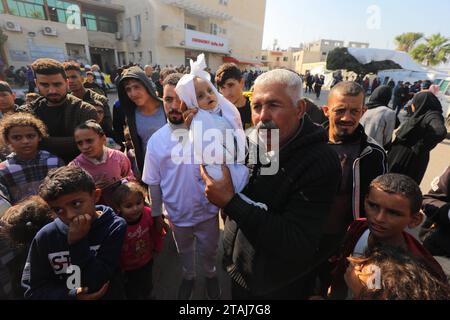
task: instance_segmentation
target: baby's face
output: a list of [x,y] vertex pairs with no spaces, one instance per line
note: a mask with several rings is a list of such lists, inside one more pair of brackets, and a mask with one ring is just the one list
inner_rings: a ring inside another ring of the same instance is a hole
[[217,106],[217,97],[213,90],[208,83],[208,82],[200,78],[195,78],[194,81],[196,95],[199,108],[203,109],[204,110],[212,110],[216,108]]

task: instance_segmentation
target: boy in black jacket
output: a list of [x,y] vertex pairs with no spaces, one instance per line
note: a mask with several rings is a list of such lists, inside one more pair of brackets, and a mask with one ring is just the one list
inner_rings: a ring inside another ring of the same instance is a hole
[[24,271],[22,277],[22,284],[25,289],[25,299],[49,299],[53,300],[68,299],[88,300],[101,298],[110,299],[119,299],[123,297],[122,284],[120,280],[119,259],[126,230],[126,222],[115,214],[110,207],[94,206],[101,194],[100,190],[96,189],[92,177],[82,169],[77,167],[63,167],[50,172],[40,187],[39,194],[50,206],[56,214],[57,218],[38,232],[31,245]]

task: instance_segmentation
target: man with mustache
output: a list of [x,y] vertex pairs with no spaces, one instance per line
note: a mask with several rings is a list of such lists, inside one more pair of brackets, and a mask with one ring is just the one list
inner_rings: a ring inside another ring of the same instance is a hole
[[[329,213],[341,176],[341,169],[337,155],[327,143],[328,139],[324,129],[313,124],[309,118],[305,116],[305,104],[301,97],[302,81],[297,74],[288,70],[280,69],[265,73],[256,80],[251,104],[252,110],[252,121],[256,126],[257,136],[267,136],[262,130],[277,128],[278,132],[271,130],[264,146],[259,143],[257,161],[252,162],[249,182],[244,190],[238,194],[234,191],[228,167],[223,167],[224,179],[215,181],[202,169],[202,176],[206,184],[205,192],[210,202],[222,209],[227,217],[224,232],[224,265],[232,280],[232,299],[285,299],[306,299],[309,293],[310,273],[316,264],[315,253],[322,234],[322,228]],[[265,170],[274,163],[279,164],[279,170],[271,172]],[[256,156],[250,152],[249,159]]]
[[49,137],[42,139],[41,145],[41,149],[56,155],[68,163],[80,154],[73,137],[74,129],[79,125],[91,119],[97,120],[97,112],[94,107],[78,98],[68,93],[68,80],[63,65],[58,61],[51,59],[38,59],[32,65],[36,78],[36,84],[41,97],[29,104],[22,106],[19,110],[30,112],[43,121],[48,130]]
[[365,90],[355,82],[339,82],[330,92],[327,106],[322,107],[329,121],[323,124],[329,135],[329,144],[340,157],[342,169],[342,180],[338,192],[335,197],[330,215],[325,225],[324,232],[319,249],[319,254],[325,262],[320,269],[321,288],[325,294],[329,284],[328,276],[331,270],[326,260],[334,254],[339,247],[348,227],[354,220],[365,217],[364,200],[368,192],[371,181],[387,172],[387,158],[384,149],[377,144],[375,140],[367,136],[360,121],[367,108],[365,104]]
[[188,141],[188,132],[184,117],[186,117],[186,122],[190,124],[195,113],[194,111],[183,113],[187,107],[182,103],[175,90],[177,84],[183,75],[179,74],[171,74],[163,81],[163,101],[168,123],[154,134],[149,140],[146,155],[142,180],[148,185],[152,201],[152,215],[155,219],[158,229],[162,224],[162,203],[171,223],[171,227],[183,270],[183,278],[178,291],[178,300],[189,300],[192,296],[196,279],[196,268],[195,259],[197,252],[202,257],[204,270],[206,277],[206,295],[208,299],[215,300],[220,298],[221,294],[216,265],[220,233],[218,215],[219,209],[208,201],[204,194],[205,186],[200,176],[199,165],[194,163],[190,156],[193,152],[188,145],[187,151],[184,147],[182,155],[179,151],[185,144],[179,140]]

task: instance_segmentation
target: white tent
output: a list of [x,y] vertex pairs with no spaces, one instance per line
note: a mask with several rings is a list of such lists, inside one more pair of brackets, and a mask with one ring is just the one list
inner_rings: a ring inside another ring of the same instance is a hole
[[383,61],[390,60],[400,65],[402,69],[414,71],[427,71],[426,67],[421,65],[414,61],[408,53],[400,51],[390,50],[385,49],[365,48],[348,48],[348,52],[353,56],[362,64],[367,64],[376,61]]
[[402,69],[397,69],[380,71],[378,75],[381,79],[382,83],[386,83],[384,81],[388,76],[390,80],[394,80],[395,82],[402,81],[406,82],[408,81],[412,83],[419,80],[427,80],[436,81],[448,77],[448,74],[443,71],[428,68],[414,61],[408,53],[399,51],[383,49],[367,48],[349,48],[348,52],[353,56],[362,64],[367,64],[376,61],[384,61],[389,60],[394,62],[401,66]]

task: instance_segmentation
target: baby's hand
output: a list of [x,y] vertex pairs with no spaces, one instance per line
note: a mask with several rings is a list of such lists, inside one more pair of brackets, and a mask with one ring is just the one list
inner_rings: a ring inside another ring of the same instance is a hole
[[[189,129],[192,123],[194,116],[198,113],[198,109],[190,109],[184,112],[183,113],[183,117],[186,127]],[[184,105],[184,102],[183,103]]]

